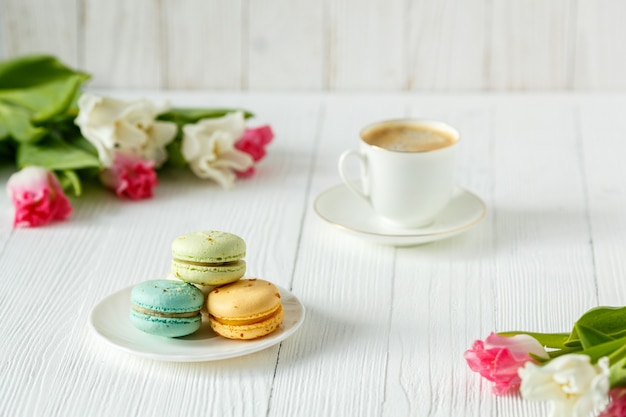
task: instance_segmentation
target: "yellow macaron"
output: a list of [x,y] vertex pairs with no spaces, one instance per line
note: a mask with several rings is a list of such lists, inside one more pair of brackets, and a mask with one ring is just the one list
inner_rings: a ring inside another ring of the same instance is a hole
[[242,279],[236,282],[213,289],[207,297],[207,306],[211,328],[218,334],[226,338],[248,340],[262,337],[275,331],[282,324],[284,313],[278,288],[270,282],[259,279]]

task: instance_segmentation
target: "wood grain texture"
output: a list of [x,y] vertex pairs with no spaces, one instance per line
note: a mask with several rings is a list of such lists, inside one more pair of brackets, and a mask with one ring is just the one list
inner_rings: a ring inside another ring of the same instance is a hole
[[[71,199],[75,210],[71,220],[36,229],[10,229],[11,211],[7,195],[0,192],[0,272],[6,288],[0,295],[0,314],[6,318],[30,316],[30,320],[0,320],[0,414],[14,417],[176,415],[289,416],[295,415],[424,416],[500,416],[523,417],[548,415],[548,404],[527,402],[516,396],[495,397],[490,386],[467,368],[462,355],[472,342],[496,330],[567,331],[579,314],[596,305],[623,305],[626,298],[623,257],[626,202],[623,180],[622,142],[615,139],[626,126],[620,111],[626,104],[626,96],[551,95],[233,94],[111,91],[117,97],[168,97],[174,106],[245,107],[256,113],[253,124],[271,122],[277,136],[254,177],[239,181],[234,190],[226,191],[185,171],[160,171],[160,183],[153,200],[127,202],[98,187],[86,187],[83,197]],[[171,241],[181,233],[204,228],[227,230],[242,235],[248,243],[248,276],[268,279],[292,290],[303,302],[308,312],[301,330],[281,344],[255,354],[217,362],[189,364],[152,361],[113,350],[91,335],[86,322],[92,307],[106,295],[143,280],[164,277],[169,269]],[[317,217],[312,207],[316,195],[340,182],[336,162],[342,150],[356,146],[359,128],[375,120],[407,116],[445,119],[461,131],[459,185],[478,194],[488,205],[488,215],[476,228],[451,239],[416,247],[398,248],[369,244],[331,227]],[[13,167],[2,166],[0,176],[6,181]]]
[[[593,259],[587,217],[587,209],[574,106],[549,102],[521,102],[498,107],[494,132],[496,138],[494,186],[494,202],[497,212],[496,238],[499,249],[498,260],[507,265],[507,271],[498,272],[498,285],[496,289],[496,311],[509,310],[512,314],[502,317],[496,324],[496,330],[517,329],[531,309],[537,309],[537,322],[531,326],[538,331],[567,331],[571,321],[588,309],[596,306],[598,301],[594,280]],[[554,239],[568,244],[553,247]],[[564,288],[566,296],[555,298]]]
[[0,48],[0,59],[30,53],[43,53],[55,55],[69,64],[75,66],[79,65],[80,53],[79,43],[81,34],[79,33],[80,3],[75,0],[62,0],[51,2],[36,0],[0,0],[0,40],[2,44]]
[[551,89],[556,90],[573,88],[573,60],[575,51],[576,3],[567,0],[549,1],[534,0],[522,2],[492,2],[490,25],[488,60],[488,83],[490,89],[501,90],[540,90]]
[[92,86],[97,87],[165,88],[163,71],[165,62],[162,21],[161,16],[162,0],[139,0],[130,2],[122,0],[103,1],[93,0],[84,0],[84,68],[93,75]]
[[484,0],[476,0],[460,2],[452,1],[442,1],[417,0],[408,2],[408,9],[405,18],[407,45],[405,53],[406,58],[408,83],[404,87],[409,90],[451,91],[483,89],[490,88],[488,60],[491,48],[487,41],[492,22],[490,3]]
[[625,3],[618,0],[604,1],[600,3],[588,0],[578,0],[576,54],[573,67],[575,88],[591,90],[623,90],[626,86],[626,61],[616,57],[623,53],[624,48],[622,40],[626,37],[626,29],[622,23],[625,12]]
[[621,208],[626,204],[626,185],[623,180],[626,174],[623,160],[615,148],[620,148],[622,144],[616,144],[616,139],[626,127],[626,123],[620,113],[623,104],[622,100],[614,98],[600,103],[596,100],[586,100],[578,107],[579,139],[581,143],[581,156],[586,182],[585,184],[589,207],[589,220],[592,239],[590,243],[593,249],[599,304],[618,306],[624,304],[625,283],[624,279],[624,252],[626,241],[622,232],[625,222],[624,213]]
[[[493,404],[480,401],[482,391],[476,380],[468,372],[459,354],[469,347],[476,334],[487,334],[494,321],[494,271],[493,210],[489,214],[479,227],[457,238],[423,246],[396,249],[395,262],[393,307],[390,328],[391,341],[389,346],[386,385],[387,400],[384,415],[466,415],[473,406],[477,415],[494,415]],[[412,116],[446,120],[461,131],[459,185],[483,196],[489,208],[493,207],[491,197],[491,180],[493,176],[493,146],[491,106],[463,101],[452,103],[435,100],[413,100],[409,111]],[[449,384],[452,374],[459,383]]]
[[[315,149],[315,161],[294,277],[293,291],[302,295],[307,309],[307,319],[304,325],[306,337],[281,355],[269,415],[277,416],[310,414],[380,416],[385,391],[380,383],[385,380],[386,357],[393,276],[393,248],[372,246],[338,234],[321,221],[309,208],[317,194],[327,188],[338,183],[337,160],[344,148],[357,146],[359,130],[371,120],[405,115],[405,106],[401,103],[377,101],[363,103],[339,98],[326,103]],[[371,285],[361,285],[354,277],[377,276]],[[284,400],[298,395],[298,401]],[[297,393],[307,392],[306,396]]]
[[244,50],[242,13],[243,14],[242,0],[228,1],[182,0],[184,1],[164,1],[161,13],[161,21],[163,26],[165,57],[162,61],[166,72],[165,87],[171,89],[226,89],[234,90],[242,88],[243,58]]
[[406,65],[404,53],[406,49],[406,0],[400,0],[389,2],[381,2],[374,0],[340,0],[329,1],[328,22],[330,28],[329,47],[328,88],[332,90],[399,90],[406,86]]
[[257,0],[248,2],[246,21],[248,28],[246,43],[247,47],[246,87],[252,90],[319,90],[325,87],[325,68],[327,64],[326,50],[325,3],[321,1],[309,0],[290,1],[286,0]]
[[41,0],[0,0],[0,59],[32,52],[53,53],[68,63],[94,74],[93,86],[118,88],[250,90],[427,91],[482,91],[605,90],[626,88],[626,59],[621,51],[625,30],[620,20],[626,11],[626,3],[619,0],[569,0],[510,2],[474,0],[460,2],[451,0],[326,0],[321,2],[273,0],[248,1],[152,0],[124,1],[64,0],[52,3]]

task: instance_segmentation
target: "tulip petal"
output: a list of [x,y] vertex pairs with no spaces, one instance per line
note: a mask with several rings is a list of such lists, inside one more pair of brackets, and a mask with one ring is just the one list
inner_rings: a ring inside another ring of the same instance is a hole
[[66,220],[72,212],[71,206],[60,185],[53,173],[41,167],[32,166],[24,168],[10,177],[7,183],[7,191],[14,207],[14,227],[35,227],[44,225],[57,220]]

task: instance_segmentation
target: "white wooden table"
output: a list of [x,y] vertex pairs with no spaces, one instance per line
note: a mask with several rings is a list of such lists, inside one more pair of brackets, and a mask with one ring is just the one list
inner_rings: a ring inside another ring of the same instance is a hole
[[[4,287],[0,294],[0,416],[300,416],[544,416],[548,407],[512,396],[495,398],[487,385],[467,368],[462,355],[472,342],[494,330],[568,331],[576,318],[594,305],[626,305],[626,163],[626,95],[463,95],[263,95],[114,92],[120,97],[169,97],[176,106],[241,106],[256,112],[258,122],[271,122],[277,136],[255,177],[238,182],[235,190],[225,191],[186,172],[163,172],[154,199],[128,203],[101,189],[87,189],[83,197],[71,199],[75,211],[70,221],[33,229],[11,229],[11,207],[5,194],[0,192],[0,276]],[[306,305],[307,317],[299,331],[279,345],[251,355],[216,362],[184,363],[154,361],[114,350],[92,335],[87,324],[91,309],[106,295],[146,279],[164,278],[170,264],[170,242],[181,233],[208,228],[234,232],[247,239],[248,276],[265,278],[291,290]],[[358,129],[370,121],[411,115],[445,120],[462,131],[460,185],[480,195],[488,207],[488,214],[478,226],[450,240],[406,248],[373,245],[342,233],[320,220],[312,208],[316,195],[340,182],[335,164],[341,151],[356,144]],[[4,183],[13,169],[5,166],[0,173]]]

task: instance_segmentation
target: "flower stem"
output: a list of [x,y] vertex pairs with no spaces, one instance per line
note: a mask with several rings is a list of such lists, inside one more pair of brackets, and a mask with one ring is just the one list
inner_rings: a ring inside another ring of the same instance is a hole
[[521,334],[527,335],[535,338],[538,342],[544,346],[549,348],[562,350],[567,348],[565,344],[569,336],[569,333],[542,333],[519,331],[509,331],[505,332],[498,332],[497,334],[501,336],[509,337]]

